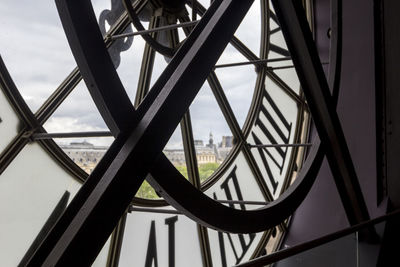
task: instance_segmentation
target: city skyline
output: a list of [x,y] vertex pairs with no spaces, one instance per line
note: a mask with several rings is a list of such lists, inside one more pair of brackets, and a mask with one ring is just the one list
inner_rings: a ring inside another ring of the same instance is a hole
[[[66,146],[70,146],[76,144],[81,145],[84,143],[88,144],[89,146],[98,147],[109,147],[109,144],[102,144],[106,142],[94,142],[92,141],[96,141],[100,138],[96,137],[90,137],[86,138],[63,138],[55,139],[56,143],[61,147]],[[216,143],[217,147],[227,138],[231,138],[231,144],[233,141],[233,136],[231,135],[222,135],[221,138],[217,139],[213,137],[214,142],[217,141]],[[200,142],[205,146],[209,143],[209,138],[205,139],[195,139],[194,141],[196,147]],[[165,149],[183,149],[183,145],[181,142],[179,146],[166,146]],[[113,137],[100,137],[102,138],[113,139]],[[214,136],[213,132],[208,133]],[[230,147],[234,145],[230,145],[229,147]]]
[[[35,13],[23,3],[6,0],[0,4],[0,11],[3,15],[0,22],[5,30],[0,33],[0,47],[1,55],[22,95],[30,108],[35,112],[75,67],[76,65],[70,50],[53,1],[41,1],[35,4]],[[104,131],[108,130],[82,80],[77,87],[73,90],[65,101],[43,126],[49,132],[69,132]],[[243,126],[252,100],[256,74],[252,65],[225,69],[217,69],[216,72],[227,97],[230,102],[239,125]],[[194,135],[194,139],[206,139],[211,130],[216,138],[232,134],[216,101],[210,88],[206,82],[190,108]],[[121,63],[117,71],[129,97],[133,101],[138,82],[144,41],[140,36],[136,36],[129,50],[121,54]],[[259,49],[259,35],[250,34],[261,27],[255,13],[259,12],[259,3],[255,3],[250,11],[255,16],[247,16],[236,34],[246,41],[246,45],[257,54]],[[246,61],[242,54],[229,44],[217,64]],[[151,85],[167,65],[163,56],[156,54]],[[103,10],[111,8],[109,0],[94,0],[93,5],[97,18]],[[179,129],[170,139],[169,147],[180,147],[182,140]],[[112,138],[100,138],[92,141],[98,144],[108,145],[112,143]],[[22,16],[31,22],[28,24],[18,19]],[[202,1],[202,5],[209,6],[209,1]],[[25,63],[26,58],[30,58],[29,65]]]

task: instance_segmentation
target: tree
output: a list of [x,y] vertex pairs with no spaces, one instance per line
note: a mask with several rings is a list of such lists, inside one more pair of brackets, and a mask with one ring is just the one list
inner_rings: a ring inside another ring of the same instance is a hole
[[200,181],[202,182],[204,181],[213,174],[215,170],[219,167],[220,164],[216,163],[206,163],[201,165],[200,164],[199,169]]

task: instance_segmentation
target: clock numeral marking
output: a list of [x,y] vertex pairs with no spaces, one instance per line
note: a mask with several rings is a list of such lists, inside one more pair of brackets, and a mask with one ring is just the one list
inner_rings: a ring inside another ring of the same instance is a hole
[[285,57],[290,57],[290,52],[286,49],[277,45],[270,43],[270,51],[272,51]]
[[157,252],[156,237],[155,222],[154,219],[151,223],[149,238],[147,253],[146,254],[145,267],[152,267],[152,263],[154,260],[154,266],[157,267],[158,267]]
[[[236,193],[237,199],[238,200],[243,201],[243,197],[239,185],[236,173],[237,167],[237,165],[235,165],[231,172],[225,180],[221,185],[220,188],[223,189],[226,196],[227,200],[233,200],[233,199],[229,185],[230,181],[232,181],[235,193]],[[243,203],[239,203],[240,207],[241,210],[245,210],[245,206]],[[230,203],[229,206],[232,208],[234,208],[234,204]]]
[[165,224],[168,225],[168,248],[169,254],[168,252],[169,258],[169,267],[174,267],[175,265],[175,224],[178,219],[178,216],[174,216],[169,218],[168,217],[165,221]]
[[270,32],[268,33],[272,35],[280,31],[281,29],[280,24],[277,18],[275,13],[270,9],[269,12],[270,19],[274,21],[278,26],[272,30],[268,31]]
[[[240,234],[234,235],[227,233],[218,232],[218,237],[220,249],[221,257],[221,263],[223,267],[227,267],[226,254],[224,239],[224,233],[228,238],[228,240],[236,259],[236,264],[240,262],[250,247],[256,235],[254,233],[248,234]],[[223,189],[226,196],[227,200],[233,200],[232,195],[230,184],[233,184],[233,189],[237,197],[237,200],[243,201],[242,193],[239,186],[238,179],[236,173],[237,166],[235,165],[233,169],[229,175],[226,179],[221,185],[221,189]],[[246,210],[245,205],[241,202],[240,207],[241,210]],[[239,241],[239,245],[235,244],[233,240],[234,240],[236,236]],[[234,209],[234,204],[230,203],[229,206]],[[217,199],[215,192],[213,195],[214,199]]]
[[[270,43],[270,51],[272,51],[286,57],[290,57],[290,53],[287,49],[277,45]],[[270,30],[269,33],[271,35],[275,34],[281,31],[280,24],[275,13],[271,10],[269,10],[270,19],[276,23],[279,26],[274,29]]]
[[[150,229],[148,246],[147,250],[145,263],[145,267],[152,267],[154,262],[154,267],[158,267],[157,247],[156,234],[155,222],[156,221],[152,220]],[[165,223],[168,227],[168,247],[169,267],[175,267],[175,224],[178,220],[178,216],[174,216],[165,219]]]
[[270,8],[269,10],[269,15],[272,20],[279,26],[280,26],[280,24],[276,15]]
[[[267,109],[263,104],[258,117],[256,120],[255,125],[259,127],[262,132],[264,136],[264,141],[266,137],[271,144],[278,144],[277,140],[272,133],[273,130],[280,139],[279,142],[284,142],[282,143],[288,144],[292,129],[292,123],[289,123],[268,92],[264,91],[264,96],[270,106],[278,119],[279,119],[279,123],[275,121],[271,113]],[[261,147],[256,148],[260,156],[272,186],[274,195],[279,183],[275,180],[271,170],[271,167],[267,160],[267,156],[279,170],[279,173],[282,174],[282,172],[287,154],[288,148],[278,147],[269,148]],[[252,131],[252,136],[256,145],[262,145],[261,139]],[[268,128],[260,117],[261,113],[265,116],[272,127]],[[275,157],[270,151],[275,151]],[[279,126],[279,125],[283,125],[283,129]]]

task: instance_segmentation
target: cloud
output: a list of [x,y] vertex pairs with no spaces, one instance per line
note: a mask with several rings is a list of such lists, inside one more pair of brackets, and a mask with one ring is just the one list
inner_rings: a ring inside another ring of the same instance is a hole
[[71,53],[55,8],[53,1],[37,1],[34,8],[25,1],[17,1],[3,0],[0,6],[0,23],[2,27],[0,34],[0,52],[17,86],[25,98],[32,109],[36,110],[39,106],[55,89],[58,85],[75,66],[74,60]]
[[[36,111],[67,76],[72,71],[76,65],[60,22],[54,1],[36,1],[33,8],[33,2],[27,1],[2,0],[0,7],[0,24],[3,28],[0,32],[0,52],[15,82],[31,109]],[[45,125],[47,130],[61,132],[103,130],[107,129],[92,100],[83,82],[73,91]],[[190,109],[191,113],[195,138],[207,141],[210,131],[214,134],[215,142],[220,142],[223,135],[232,135],[219,107],[209,87],[206,83]],[[240,124],[244,123],[251,101],[256,77],[253,66],[248,66],[225,69],[216,71],[220,81]],[[131,49],[122,53],[121,64],[117,71],[131,100],[135,97],[144,46],[144,40],[139,36],[135,36]],[[254,53],[258,55],[260,23],[259,12],[259,3],[256,2],[236,34]],[[229,44],[218,64],[247,61],[241,54]],[[153,84],[166,66],[163,56],[157,55],[151,84]],[[94,8],[97,17],[103,9],[110,9],[110,1],[101,0],[93,0]],[[176,146],[181,145],[182,140],[179,127],[170,140],[169,146]],[[201,0],[205,6],[209,6],[209,1]]]

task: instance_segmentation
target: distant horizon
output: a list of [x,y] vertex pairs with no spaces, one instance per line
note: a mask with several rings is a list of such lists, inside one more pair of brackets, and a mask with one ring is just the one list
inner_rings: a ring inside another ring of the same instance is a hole
[[[72,138],[75,140],[68,142],[63,140],[66,140],[66,138],[58,139],[54,139],[54,140],[60,147],[63,146],[69,146],[75,143],[77,144],[81,144],[86,143],[89,145],[93,145],[95,147],[108,147],[112,144],[96,144],[96,142],[91,142],[87,140],[90,139],[98,139],[98,137],[94,138]],[[179,143],[181,144],[167,144],[164,149],[183,149],[183,143]],[[223,136],[224,137],[234,137],[231,135],[222,135],[218,142],[214,143],[214,144],[218,146],[222,141]],[[196,141],[202,141],[204,146],[208,145],[209,140],[197,139],[193,140]],[[111,137],[103,137],[106,138],[113,138]],[[217,139],[213,138],[214,142]]]
[[[30,109],[35,113],[77,65],[71,52],[55,6],[54,1],[40,1],[28,4],[10,0],[2,0],[0,11],[3,15],[0,19],[3,29],[0,33],[0,53],[17,87]],[[43,125],[48,133],[63,132],[108,131],[108,129],[86,87],[85,82],[81,81]],[[244,124],[252,102],[257,76],[253,65],[247,65],[230,68],[217,68],[215,72],[232,109],[235,117],[241,128]],[[194,140],[208,140],[209,131],[213,132],[215,140],[221,140],[223,136],[231,136],[232,132],[210,87],[206,81],[190,107],[190,113]],[[121,53],[121,61],[117,71],[119,77],[131,102],[135,98],[145,41],[138,35],[133,41],[130,49]],[[260,47],[260,34],[253,34],[262,30],[259,19],[260,3],[255,2],[235,34],[254,54],[258,55]],[[235,48],[229,43],[217,64],[242,62],[248,60]],[[154,83],[167,65],[163,56],[156,53],[150,88]],[[165,148],[172,148],[183,147],[181,131],[179,125]],[[111,9],[111,1],[93,1],[93,6],[97,19],[102,11]],[[84,138],[89,142],[99,146],[109,146],[115,140],[111,137],[103,138]],[[210,1],[200,0],[203,5],[208,6]],[[65,143],[70,142],[58,139],[58,143]],[[83,140],[83,138],[77,138],[73,140]]]

